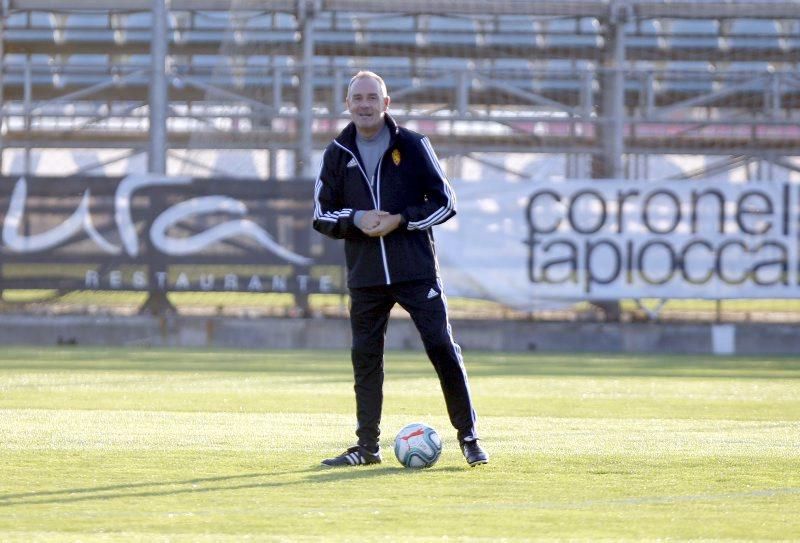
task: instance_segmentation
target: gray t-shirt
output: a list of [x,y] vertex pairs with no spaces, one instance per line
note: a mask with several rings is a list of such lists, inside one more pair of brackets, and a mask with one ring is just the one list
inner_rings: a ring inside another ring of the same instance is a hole
[[365,172],[369,177],[371,182],[374,186],[376,182],[375,176],[378,163],[380,159],[389,147],[390,137],[388,126],[384,124],[380,131],[372,138],[368,139],[356,133],[356,143],[365,167]]
[[[390,135],[388,127],[385,123],[381,130],[372,138],[367,139],[356,133],[356,143],[365,167],[365,172],[369,176],[371,184],[375,187],[376,181],[376,169],[379,161],[388,148],[390,141]],[[354,215],[355,224],[360,227],[365,210],[357,210]]]

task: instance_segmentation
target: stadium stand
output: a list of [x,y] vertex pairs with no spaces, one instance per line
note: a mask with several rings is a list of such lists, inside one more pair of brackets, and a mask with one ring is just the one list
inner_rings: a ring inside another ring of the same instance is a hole
[[[296,155],[296,167],[282,175],[309,174],[311,158],[301,136],[310,133],[317,151],[342,122],[342,86],[354,69],[368,67],[386,74],[398,114],[407,121],[424,124],[447,157],[477,153],[555,153],[585,160],[611,152],[599,142],[609,135],[608,117],[624,119],[611,135],[622,158],[617,161],[616,176],[632,175],[629,157],[638,153],[657,161],[658,155],[683,154],[736,156],[743,154],[786,165],[800,147],[796,118],[800,92],[797,76],[800,59],[800,6],[795,2],[658,2],[634,0],[623,2],[405,2],[400,12],[395,2],[300,1],[173,1],[167,11],[169,32],[165,82],[169,85],[168,138],[170,149],[269,149]],[[152,2],[129,2],[125,5],[97,0],[11,0],[3,4],[2,137],[3,151],[60,148],[142,150],[148,143]],[[304,106],[301,89],[310,86],[310,104]],[[624,84],[617,89],[612,74],[622,72]]]

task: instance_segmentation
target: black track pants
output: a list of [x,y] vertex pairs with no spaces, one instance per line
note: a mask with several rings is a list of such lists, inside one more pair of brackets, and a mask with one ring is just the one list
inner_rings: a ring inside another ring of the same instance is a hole
[[471,400],[468,381],[460,349],[453,339],[448,319],[446,300],[439,280],[426,280],[397,283],[392,285],[351,289],[352,364],[353,364],[358,427],[356,432],[360,445],[371,447],[378,443],[382,408],[384,371],[383,365],[384,342],[390,312],[395,303],[400,304],[410,315],[420,335],[427,354],[438,375],[451,423],[457,431],[459,440],[470,440],[478,438],[475,426],[476,417]]

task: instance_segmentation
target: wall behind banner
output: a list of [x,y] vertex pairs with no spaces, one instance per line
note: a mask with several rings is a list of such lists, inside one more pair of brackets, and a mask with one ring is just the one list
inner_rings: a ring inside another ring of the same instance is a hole
[[[128,317],[77,315],[50,317],[19,315],[0,315],[0,345],[57,345],[206,348],[263,349],[299,349],[346,350],[351,346],[348,319],[291,319],[279,318],[249,319],[175,316],[171,317],[136,316]],[[800,350],[800,339],[795,325],[755,323],[662,323],[656,326],[646,323],[537,322],[519,320],[497,320],[465,319],[453,321],[457,341],[466,351],[512,352],[592,352],[718,355],[796,355]],[[423,350],[419,336],[410,319],[395,319],[387,331],[386,348],[392,350]]]

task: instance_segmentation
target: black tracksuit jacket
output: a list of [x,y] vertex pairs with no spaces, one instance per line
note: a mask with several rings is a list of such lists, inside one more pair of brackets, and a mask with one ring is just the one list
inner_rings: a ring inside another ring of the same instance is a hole
[[[384,117],[390,131],[390,144],[374,172],[366,172],[356,145],[356,128],[352,122],[326,147],[315,187],[314,229],[329,237],[345,240],[345,252],[348,272],[347,285],[352,288],[390,285],[399,282],[437,278],[438,269],[431,227],[447,220],[456,214],[455,196],[427,137],[399,126],[387,113]],[[376,209],[402,215],[405,222],[385,237],[368,237],[354,223],[355,211]]]

